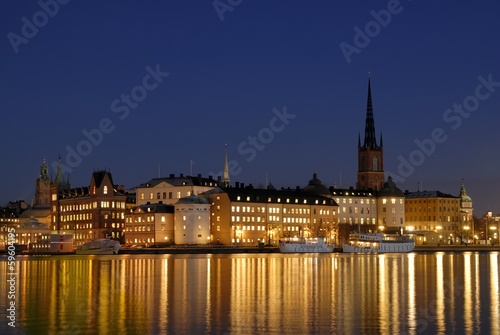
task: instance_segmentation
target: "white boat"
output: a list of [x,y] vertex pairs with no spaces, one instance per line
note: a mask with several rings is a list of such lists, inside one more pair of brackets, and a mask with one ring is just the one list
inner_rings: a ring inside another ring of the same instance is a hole
[[370,233],[350,233],[348,243],[343,245],[343,252],[360,253],[399,253],[410,252],[415,248],[415,240],[409,236],[396,234]]
[[86,254],[105,255],[118,254],[121,247],[120,243],[117,241],[109,239],[102,239],[96,238],[89,242],[83,244],[80,248],[76,250],[76,254]]
[[292,238],[284,240],[281,240],[279,244],[280,252],[285,253],[329,253],[333,252],[334,247],[332,245],[328,245],[323,238],[319,237],[317,238]]

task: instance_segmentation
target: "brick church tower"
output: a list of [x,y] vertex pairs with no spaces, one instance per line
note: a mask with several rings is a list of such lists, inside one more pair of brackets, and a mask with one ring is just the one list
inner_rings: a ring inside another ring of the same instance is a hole
[[373,113],[370,78],[368,79],[368,93],[366,117],[364,141],[362,146],[360,136],[358,136],[358,168],[356,188],[362,190],[381,190],[384,182],[383,155],[383,146],[382,135],[380,135],[380,145],[377,145],[375,133],[375,127]]

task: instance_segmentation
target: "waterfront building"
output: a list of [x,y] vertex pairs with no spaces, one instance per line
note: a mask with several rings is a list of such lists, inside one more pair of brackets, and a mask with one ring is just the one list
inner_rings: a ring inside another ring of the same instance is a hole
[[208,191],[219,185],[218,181],[211,177],[205,178],[199,175],[195,177],[191,176],[185,176],[181,173],[178,177],[171,173],[168,177],[154,178],[136,187],[136,205],[142,205],[148,203],[152,203],[161,201],[165,204],[175,204],[179,199],[193,194],[197,195],[206,191]]
[[398,189],[391,176],[389,176],[382,188],[377,194],[377,224],[379,230],[389,232],[396,232],[402,234],[405,232],[405,196],[402,190]]
[[339,238],[341,238],[340,243],[346,242],[349,234],[351,231],[374,232],[377,228],[377,202],[375,192],[368,190],[359,190],[352,188],[346,189],[331,188],[332,197],[333,197],[338,205]]
[[169,204],[163,204],[161,200],[160,202],[152,204],[148,203],[131,208],[126,212],[125,217],[124,242],[128,245],[134,245],[136,244],[148,246],[152,245],[159,246],[171,245],[174,241],[174,206]]
[[478,220],[480,223],[476,225],[475,230],[475,236],[474,234],[475,243],[480,244],[499,245],[500,221],[500,214],[495,214],[489,211]]
[[337,210],[338,206],[332,198],[319,195],[304,191],[299,188],[276,190],[271,186],[266,189],[257,189],[250,185],[246,186],[242,183],[237,182],[234,187],[218,187],[201,195],[211,200],[211,227],[212,239],[215,243],[252,246],[262,243],[277,245],[279,240],[284,237],[312,237],[321,236],[326,237],[328,241],[336,241],[337,219]]
[[424,236],[424,238],[417,239],[417,243],[422,242],[422,244],[431,244],[425,237],[428,232],[433,231],[439,235],[439,241],[431,241],[434,243],[441,243],[445,244],[460,243],[461,229],[460,215],[461,217],[460,197],[455,196],[438,191],[423,191],[411,192],[405,191],[405,218],[407,229],[416,235]]
[[[31,251],[46,252],[50,251],[50,235],[51,233],[50,228],[33,217],[22,222],[16,223],[11,223],[6,226],[14,228],[15,242],[18,246],[18,251],[26,250]],[[6,238],[4,243],[8,240]]]
[[102,170],[93,172],[89,187],[69,188],[63,188],[53,187],[51,196],[52,208],[52,218],[51,229],[61,234],[68,233],[74,235],[74,244],[78,246],[95,238],[109,238],[114,239],[123,243],[123,233],[125,222],[125,214],[127,205],[134,202],[135,198],[129,196],[124,192],[124,188],[113,183],[112,175],[109,171]]
[[175,226],[175,244],[207,244],[211,242],[211,236],[210,213],[211,203],[206,197],[198,196],[192,194],[178,200],[175,205],[174,218]]

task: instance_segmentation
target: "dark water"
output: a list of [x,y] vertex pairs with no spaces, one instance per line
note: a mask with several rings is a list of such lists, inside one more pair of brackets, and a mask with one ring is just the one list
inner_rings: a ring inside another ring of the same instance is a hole
[[[217,255],[22,256],[17,256],[16,296],[14,300],[8,298],[9,288],[6,257],[0,257],[0,334],[278,334],[500,334],[499,252],[486,253],[421,253],[382,255],[323,254],[317,255],[251,254]],[[8,327],[7,308],[10,301],[15,301],[16,328]]]

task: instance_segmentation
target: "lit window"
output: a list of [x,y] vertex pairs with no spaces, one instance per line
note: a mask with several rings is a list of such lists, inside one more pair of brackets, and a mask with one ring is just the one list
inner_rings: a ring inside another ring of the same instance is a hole
[[108,189],[107,186],[104,186],[103,190],[103,194],[107,194],[108,193]]

